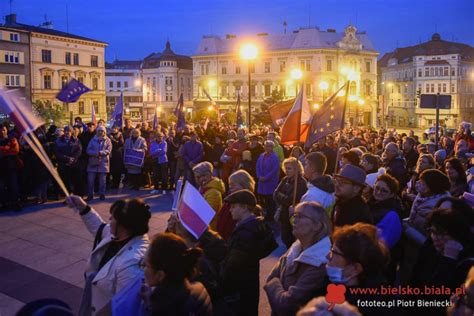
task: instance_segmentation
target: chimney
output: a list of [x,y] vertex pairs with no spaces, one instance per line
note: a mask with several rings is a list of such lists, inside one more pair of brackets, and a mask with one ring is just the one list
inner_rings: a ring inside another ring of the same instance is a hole
[[16,14],[10,14],[5,16],[5,23],[8,24],[15,24],[16,22]]

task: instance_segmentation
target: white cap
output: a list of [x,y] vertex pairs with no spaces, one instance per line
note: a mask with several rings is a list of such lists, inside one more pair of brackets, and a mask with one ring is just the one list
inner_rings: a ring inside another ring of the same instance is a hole
[[386,173],[386,169],[382,167],[378,169],[378,172],[369,174],[366,177],[365,183],[371,188],[373,188],[378,177],[379,176]]

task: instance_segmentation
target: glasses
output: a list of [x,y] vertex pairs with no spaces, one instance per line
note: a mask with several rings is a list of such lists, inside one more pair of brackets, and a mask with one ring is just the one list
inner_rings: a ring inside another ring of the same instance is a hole
[[375,193],[376,192],[381,192],[379,193],[389,194],[390,192],[390,191],[382,187],[376,186],[374,188]]
[[336,177],[335,180],[336,184],[341,185],[351,185],[354,184],[350,181],[339,177]]
[[314,220],[310,217],[301,213],[295,213],[290,217],[290,221],[291,225],[294,225],[296,219],[300,220],[304,218],[308,219],[312,221]]
[[330,257],[333,257],[334,253],[335,254],[341,257],[345,258],[345,255],[344,254],[340,252],[335,250],[334,247],[331,247],[330,253]]

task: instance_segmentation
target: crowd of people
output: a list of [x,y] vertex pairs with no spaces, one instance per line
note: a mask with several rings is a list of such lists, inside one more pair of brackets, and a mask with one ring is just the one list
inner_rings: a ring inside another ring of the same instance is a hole
[[[457,289],[472,286],[474,258],[474,188],[474,137],[469,123],[463,122],[454,136],[441,135],[439,144],[434,143],[433,135],[417,136],[412,130],[407,134],[385,129],[376,130],[366,127],[348,128],[323,138],[308,148],[303,144],[287,146],[281,144],[278,129],[256,126],[251,133],[237,127],[214,124],[178,127],[164,124],[153,131],[146,122],[133,128],[127,119],[123,128],[114,127],[107,131],[104,122],[83,124],[79,118],[75,125],[36,131],[72,196],[65,201],[78,212],[95,240],[94,250],[88,263],[81,315],[104,315],[110,310],[114,295],[127,290],[132,280],[144,273],[145,282],[140,293],[146,315],[257,315],[260,289],[266,292],[273,315],[318,315],[321,310],[338,315],[413,315],[415,309],[357,306],[360,300],[393,300],[396,296],[356,294],[348,289],[407,286]],[[106,224],[88,203],[97,195],[103,200],[109,190],[125,187],[136,190],[149,189],[151,194],[167,194],[174,191],[179,177],[194,185],[216,213],[206,232],[198,239],[186,229],[175,213],[170,216],[167,231],[148,239],[149,207],[140,199],[119,200],[111,206],[111,222]],[[0,190],[4,208],[21,210],[21,203],[34,195],[38,204],[60,196],[60,191],[25,143],[7,126],[3,126],[0,135]],[[435,296],[424,295],[425,299],[454,300],[451,308],[427,307],[417,309],[415,314],[440,315],[474,312],[474,291],[466,290],[455,298],[445,292]],[[260,261],[277,248],[279,239],[287,249],[269,274],[264,284],[259,284]],[[328,284],[343,284],[347,289],[344,303],[328,312],[325,298]],[[126,164],[124,149],[144,153],[143,164]]]

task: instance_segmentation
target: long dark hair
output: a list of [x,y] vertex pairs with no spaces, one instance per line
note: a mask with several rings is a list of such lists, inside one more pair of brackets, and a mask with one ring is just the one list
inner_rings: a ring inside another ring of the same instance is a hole
[[459,159],[453,157],[451,158],[446,160],[445,163],[445,167],[449,162],[453,169],[455,169],[458,175],[457,179],[456,180],[456,184],[467,184],[467,180],[466,173],[465,169],[463,165]]

